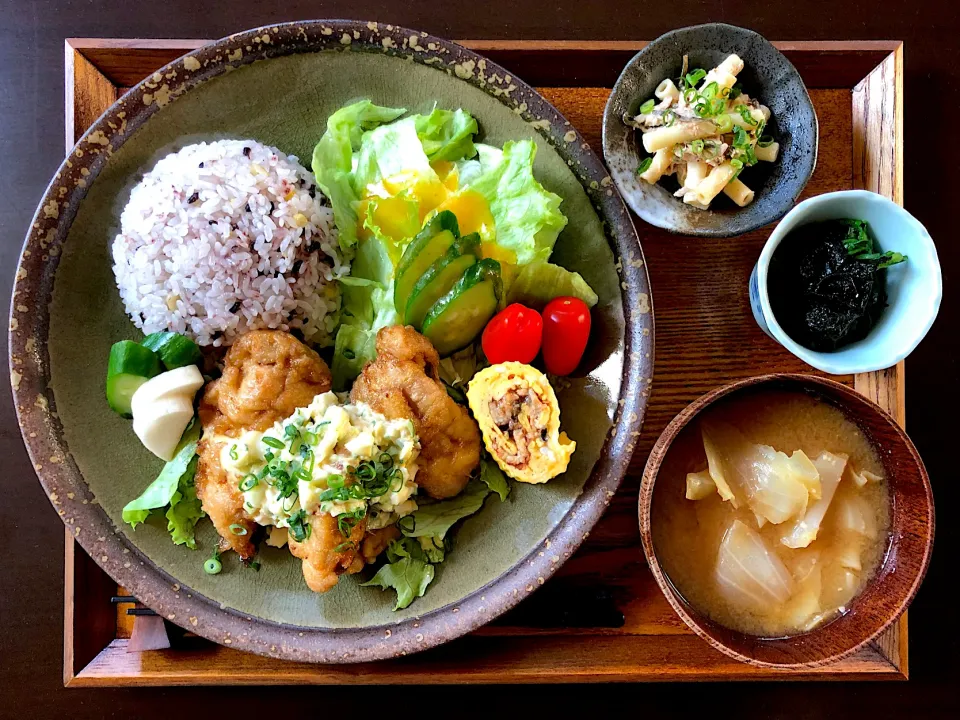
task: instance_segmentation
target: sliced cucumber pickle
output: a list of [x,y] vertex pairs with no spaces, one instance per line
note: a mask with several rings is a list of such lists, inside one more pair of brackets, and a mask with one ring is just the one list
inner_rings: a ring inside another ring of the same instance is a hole
[[128,418],[132,416],[131,405],[132,398],[137,389],[149,379],[159,374],[163,370],[160,358],[154,351],[133,341],[125,340],[114,344],[111,349],[108,362],[106,386],[106,396],[111,409],[123,416]]
[[501,265],[493,259],[484,259],[470,267],[451,290],[436,302],[428,311],[423,321],[422,332],[432,343],[441,356],[446,356],[470,344],[481,332],[497,311],[502,294]]
[[170,370],[189,365],[199,364],[202,360],[201,352],[195,342],[189,338],[174,332],[158,332],[147,336],[142,342],[142,346],[156,352],[166,369]]
[[404,313],[414,286],[420,278],[434,263],[445,255],[459,236],[458,222],[455,215],[449,211],[441,211],[428,221],[424,227],[405,249],[397,269],[394,294],[394,302],[398,313]]
[[404,312],[404,322],[420,330],[424,317],[431,306],[451,289],[469,268],[477,262],[480,242],[479,234],[474,233],[457,239],[442,258],[433,263],[414,285]]

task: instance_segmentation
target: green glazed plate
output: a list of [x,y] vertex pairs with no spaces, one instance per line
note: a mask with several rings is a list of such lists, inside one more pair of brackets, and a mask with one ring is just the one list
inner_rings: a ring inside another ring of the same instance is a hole
[[[84,549],[116,580],[162,616],[212,640],[266,655],[318,662],[370,661],[405,654],[440,644],[490,621],[538,588],[575,550],[607,506],[627,467],[638,435],[652,374],[653,318],[647,276],[636,232],[603,166],[569,123],[537,93],[503,69],[460,46],[411,30],[362,22],[320,21],[267,27],[235,35],[192,52],[151,76],[122,98],[84,136],[59,171],[41,202],[24,247],[13,300],[10,335],[12,382],[25,442],[51,501]],[[361,96],[383,105],[426,111],[432,106],[466,109],[479,119],[482,141],[499,145],[510,139],[533,138],[538,144],[535,172],[544,185],[561,196],[568,221],[552,260],[581,273],[599,295],[591,344],[581,374],[558,388],[564,428],[579,446],[567,473],[544,486],[515,485],[507,503],[493,497],[454,534],[454,549],[425,596],[403,611],[394,612],[392,594],[358,586],[370,573],[343,578],[333,591],[319,596],[306,588],[298,561],[285,550],[263,548],[259,573],[242,567],[233,556],[224,556],[224,572],[212,577],[201,570],[217,539],[210,523],[200,522],[197,551],[172,545],[162,521],[153,520],[133,531],[121,522],[121,508],[156,476],[162,463],[141,447],[127,422],[110,411],[104,398],[105,361],[112,342],[139,336],[124,312],[112,275],[109,247],[131,187],[160,157],[189,143],[220,138],[252,138],[298,156],[306,164],[331,112]]]

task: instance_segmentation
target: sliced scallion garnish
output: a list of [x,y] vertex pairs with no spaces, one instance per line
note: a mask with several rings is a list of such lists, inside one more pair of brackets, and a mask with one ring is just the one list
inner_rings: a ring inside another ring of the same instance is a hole
[[654,109],[656,104],[653,99],[649,99],[639,106],[639,114],[643,114],[645,115],[651,113]]
[[283,442],[276,438],[269,436],[262,436],[262,442],[267,445],[273,448],[278,449],[283,449],[285,446]]
[[645,157],[639,164],[637,170],[637,174],[641,174],[645,172],[649,169],[652,164],[652,157]]

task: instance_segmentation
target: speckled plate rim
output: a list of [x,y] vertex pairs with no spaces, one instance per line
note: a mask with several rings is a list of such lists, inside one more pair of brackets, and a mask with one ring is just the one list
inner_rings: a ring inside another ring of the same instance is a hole
[[[366,662],[401,656],[439,645],[473,630],[505,612],[543,584],[578,547],[609,504],[626,471],[638,439],[652,379],[654,335],[652,297],[643,254],[632,221],[605,168],[574,127],[535,90],[489,60],[454,43],[397,26],[365,21],[318,20],[267,26],[235,34],[183,55],[134,87],[91,126],[64,161],[40,201],[19,260],[11,304],[9,339],[11,386],[23,438],[38,477],[59,515],[86,552],[113,578],[161,616],[208,639],[227,646],[277,658],[322,663]],[[525,119],[563,157],[582,185],[604,225],[620,274],[625,325],[624,367],[618,410],[594,470],[571,508],[542,544],[500,577],[456,603],[395,624],[347,629],[323,629],[282,624],[230,610],[182,585],[142,554],[111,521],[96,503],[66,445],[49,382],[49,306],[62,247],[79,206],[111,153],[166,104],[207,80],[254,61],[298,53],[336,50],[382,53],[433,67],[485,91]]]

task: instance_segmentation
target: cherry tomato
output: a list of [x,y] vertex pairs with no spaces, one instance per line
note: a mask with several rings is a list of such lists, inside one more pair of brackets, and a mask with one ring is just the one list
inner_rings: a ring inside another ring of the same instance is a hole
[[508,306],[492,318],[485,328],[482,337],[482,347],[488,361],[493,364],[511,361],[530,363],[537,355],[540,349],[543,329],[543,319],[537,311],[515,302]]
[[590,309],[583,301],[572,297],[558,297],[548,302],[543,312],[543,342],[542,347],[545,365],[549,373],[562,376],[567,375],[574,371],[580,362],[587,346],[591,325]]

